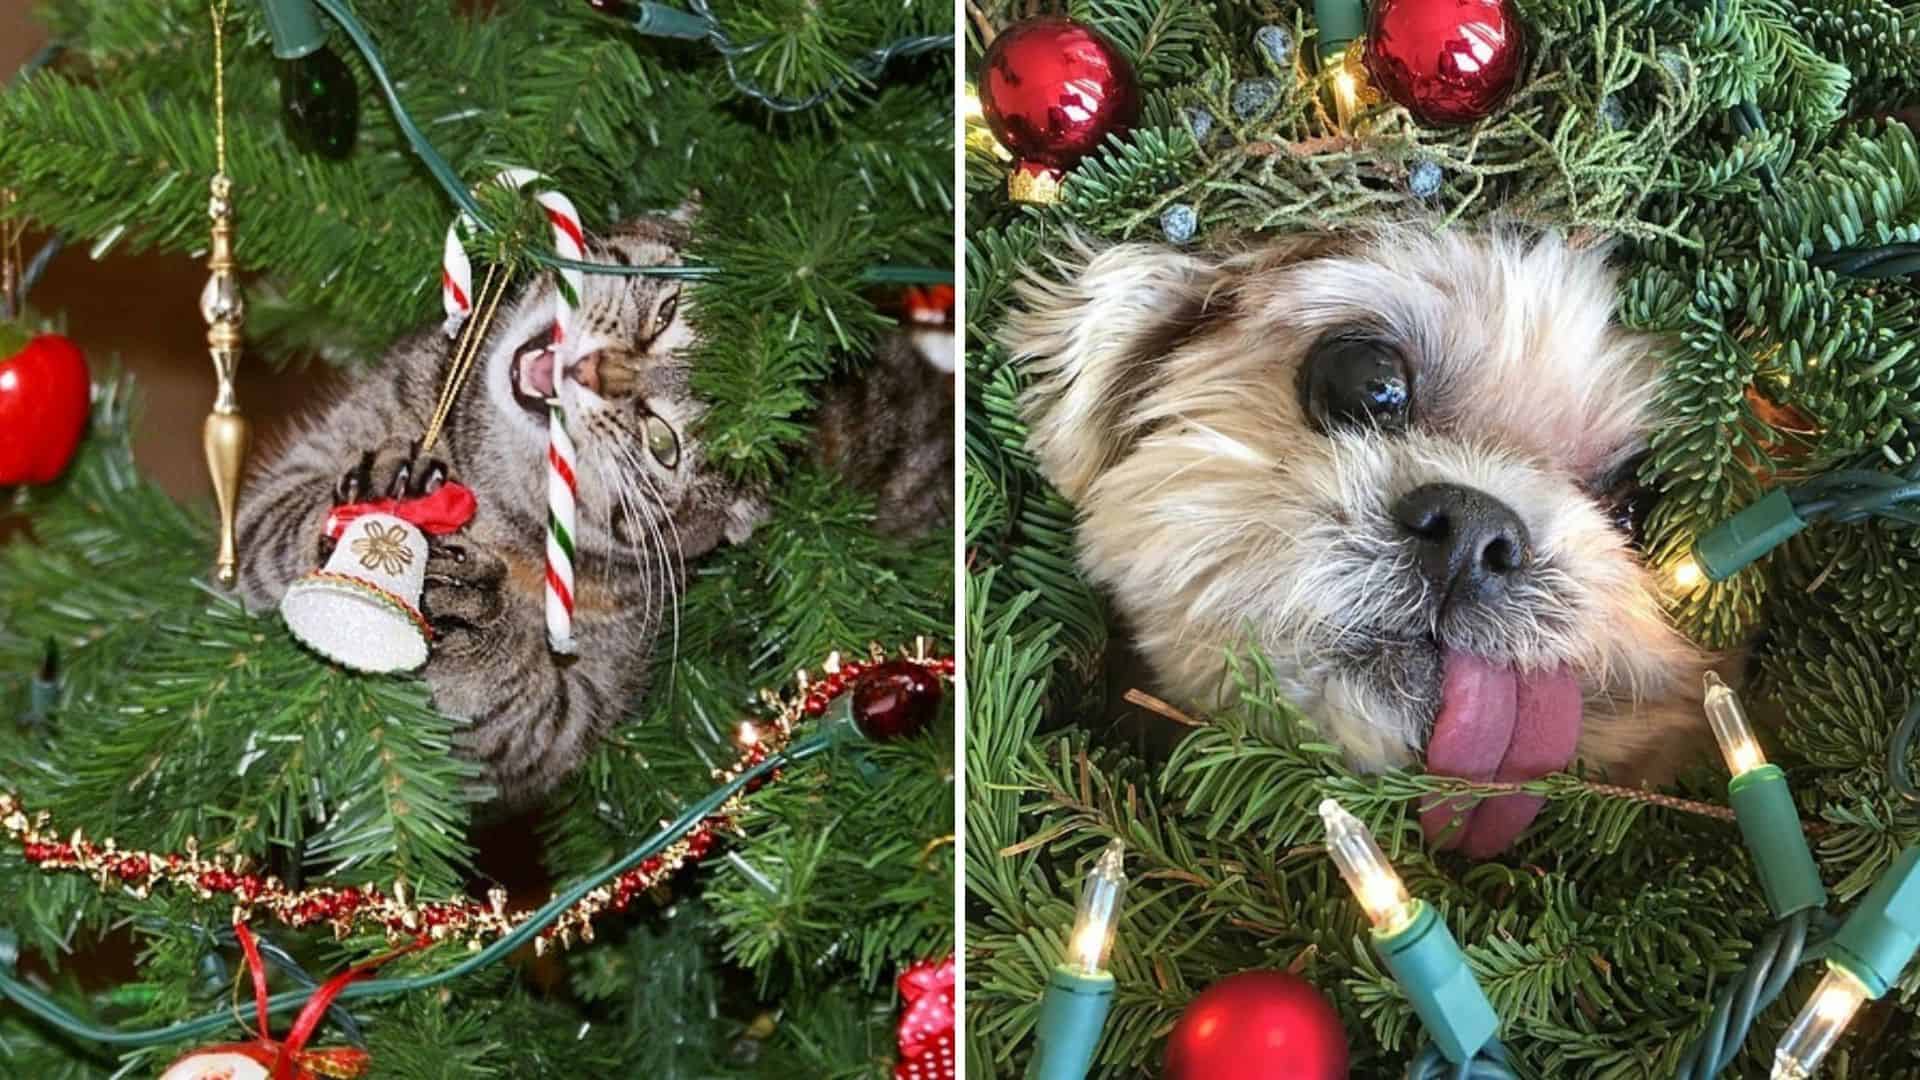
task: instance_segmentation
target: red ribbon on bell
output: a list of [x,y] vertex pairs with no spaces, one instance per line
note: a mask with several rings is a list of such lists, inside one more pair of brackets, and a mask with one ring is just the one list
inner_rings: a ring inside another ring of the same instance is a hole
[[895,1080],[951,1080],[956,1076],[954,1032],[956,1023],[955,1006],[955,965],[952,956],[940,961],[922,961],[909,967],[898,979],[898,989],[905,1005],[896,1029],[900,1060],[894,1070]]
[[406,499],[386,498],[338,506],[331,511],[324,525],[325,536],[338,541],[346,527],[359,517],[369,513],[389,514],[411,523],[429,535],[448,535],[466,525],[477,510],[477,501],[471,490],[462,483],[448,481],[427,495]]
[[331,1004],[347,986],[398,956],[424,946],[427,940],[364,962],[327,981],[304,1003],[284,1041],[271,1038],[266,973],[256,942],[244,924],[236,923],[234,928],[249,967],[253,983],[259,1036],[250,1041],[207,1047],[188,1053],[169,1067],[160,1080],[352,1080],[365,1074],[371,1059],[365,1051],[350,1047],[309,1050],[305,1048]]

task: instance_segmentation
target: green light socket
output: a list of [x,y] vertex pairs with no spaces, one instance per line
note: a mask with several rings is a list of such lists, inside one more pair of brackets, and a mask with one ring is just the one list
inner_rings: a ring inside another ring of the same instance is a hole
[[320,21],[312,0],[261,0],[273,45],[273,55],[280,60],[295,60],[309,55],[321,48],[327,40],[326,30]]
[[1858,978],[1876,1000],[1896,983],[1920,946],[1920,846],[1903,851],[1868,891],[1837,932],[1828,947],[1828,961]]
[[1091,1068],[1115,987],[1112,975],[1106,972],[1090,975],[1059,965],[1053,970],[1036,1027],[1036,1047],[1024,1075],[1026,1080],[1083,1080]]
[[1729,798],[1747,848],[1753,858],[1770,911],[1778,920],[1799,911],[1824,907],[1827,898],[1819,872],[1808,847],[1798,814],[1782,770],[1768,763],[1738,775],[1729,783]]
[[1776,489],[1697,539],[1693,554],[1696,563],[1709,579],[1715,582],[1725,581],[1802,530],[1807,524],[1797,513],[1784,489]]
[[1351,42],[1365,34],[1367,21],[1366,11],[1361,0],[1314,0],[1314,13],[1319,55],[1323,63],[1337,59],[1343,55]]
[[1496,1035],[1500,1020],[1471,971],[1462,951],[1434,908],[1415,899],[1416,914],[1408,926],[1393,934],[1374,933],[1374,948],[1408,996],[1429,1037],[1446,1058],[1457,1065],[1466,1063]]
[[654,2],[643,2],[636,5],[629,25],[643,35],[696,41],[705,39],[714,29],[713,22],[666,4]]

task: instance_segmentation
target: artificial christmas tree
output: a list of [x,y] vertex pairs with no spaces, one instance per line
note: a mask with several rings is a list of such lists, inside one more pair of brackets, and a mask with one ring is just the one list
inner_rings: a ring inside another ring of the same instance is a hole
[[[0,1076],[186,1075],[240,1063],[193,1052],[306,1043],[287,1069],[356,1068],[366,1077],[888,1075],[909,1063],[931,1076],[951,1049],[927,975],[953,952],[952,662],[951,534],[884,535],[873,529],[874,498],[807,456],[817,402],[871,370],[902,287],[951,281],[951,12],[934,3],[799,10],[782,3],[669,8],[548,1],[471,5],[219,4],[65,4],[44,14],[64,51],[0,96],[0,186],[17,194],[4,213],[83,242],[206,252],[210,180],[227,241],[216,240],[206,308],[221,385],[210,430],[242,430],[231,368],[320,353],[363,381],[396,335],[440,318],[446,230],[464,212],[474,259],[503,292],[622,268],[567,266],[535,201],[486,183],[506,166],[528,167],[574,201],[585,236],[698,198],[682,279],[702,420],[645,444],[663,469],[693,440],[728,478],[765,498],[752,538],[690,565],[672,607],[674,642],[651,655],[651,687],[536,808],[504,810],[457,744],[468,720],[437,710],[417,677],[359,674],[309,651],[271,608],[244,609],[218,578],[215,516],[164,497],[133,461],[128,434],[139,391],[96,357],[91,429],[57,481],[3,492],[16,532],[0,557],[0,712],[0,864]],[[459,489],[433,476],[430,491],[354,489],[342,559],[343,575],[390,592],[410,590],[439,536],[408,514]],[[850,720],[855,696],[890,704],[887,742],[864,738]],[[353,82],[283,64],[274,47],[337,58]],[[326,44],[281,42],[287,7],[301,7]],[[254,971],[263,1012],[243,1022],[227,1003]],[[376,956],[381,969],[316,997],[314,987]],[[449,382],[453,425],[484,393]],[[223,39],[224,111],[215,104],[215,42]],[[161,418],[191,444],[198,416]],[[255,431],[256,464],[285,432]],[[223,468],[248,440],[221,436]],[[307,632],[340,630],[308,612]]]
[[[1920,239],[1920,140],[1891,114],[1920,98],[1920,9],[1876,0],[1668,4],[1537,1],[1498,6],[1519,73],[1512,87],[1472,87],[1490,109],[1431,126],[1368,84],[1368,42],[1318,38],[1364,34],[1361,4],[1120,0],[1073,4],[1070,12],[1123,49],[1143,85],[1140,121],[1075,166],[1050,209],[1014,206],[1001,195],[1007,159],[984,134],[968,136],[968,680],[969,1072],[1017,1076],[1031,1053],[1049,972],[1066,948],[1074,882],[1109,840],[1124,839],[1131,890],[1112,948],[1113,1002],[1091,1076],[1152,1076],[1185,1009],[1204,989],[1240,972],[1283,968],[1326,993],[1346,1023],[1355,1077],[1456,1075],[1449,1053],[1474,1054],[1474,1075],[1560,1077],[1767,1076],[1788,1024],[1815,991],[1830,938],[1864,905],[1868,924],[1897,900],[1867,895],[1878,880],[1904,881],[1900,852],[1920,837],[1896,726],[1912,701],[1920,609],[1906,578],[1919,539],[1900,511],[1916,447],[1914,242]],[[1735,783],[1708,757],[1664,791],[1627,790],[1575,772],[1517,785],[1475,784],[1400,770],[1360,776],[1290,700],[1265,657],[1240,656],[1226,705],[1158,700],[1105,596],[1081,576],[1073,504],[1043,481],[1019,402],[1033,382],[1002,339],[1022,278],[1065,279],[1077,240],[1177,242],[1184,254],[1241,250],[1307,231],[1351,231],[1406,218],[1422,229],[1471,230],[1501,222],[1557,231],[1579,246],[1613,241],[1623,322],[1658,337],[1660,425],[1631,485],[1659,496],[1631,501],[1672,620],[1702,647],[1735,650],[1769,758],[1792,783],[1785,809],[1750,776]],[[1472,1045],[1442,1048],[1381,956],[1412,928],[1374,929],[1328,858],[1314,808],[1333,797],[1370,826],[1416,907],[1456,940],[1499,1025],[1477,1024]],[[1544,796],[1545,807],[1513,850],[1479,863],[1426,844],[1419,817],[1437,793],[1512,794]],[[1920,1045],[1909,999],[1920,975],[1909,968],[1859,1013],[1820,1066],[1825,1077],[1910,1076]],[[1821,480],[1792,499],[1809,524],[1702,546],[1729,580],[1709,582],[1691,553],[1715,528],[1777,486]],[[1796,837],[1796,808],[1819,872],[1814,906],[1769,907]],[[997,31],[1030,16],[1025,4],[970,3],[969,70]],[[1466,35],[1418,45],[1425,56],[1489,43]],[[1770,819],[1752,853],[1739,842],[1754,813]],[[1477,6],[1392,4],[1400,12]]]

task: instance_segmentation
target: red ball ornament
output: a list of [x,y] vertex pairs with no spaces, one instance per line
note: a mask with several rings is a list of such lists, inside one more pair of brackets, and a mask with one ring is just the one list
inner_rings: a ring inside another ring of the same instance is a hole
[[1064,17],[1046,16],[1021,22],[1000,32],[985,53],[977,88],[986,123],[1000,143],[1013,153],[1017,163],[1009,181],[1009,195],[1017,201],[1045,203],[1056,201],[1063,172],[1115,134],[1124,134],[1139,116],[1137,79],[1128,59],[1109,39],[1087,26]]
[[1365,49],[1365,62],[1375,86],[1427,125],[1465,125],[1489,116],[1516,85],[1524,60],[1524,39],[1521,21],[1513,0],[1374,0]]
[[[28,341],[0,363],[0,486],[49,483],[58,477],[70,461],[87,426],[90,412],[90,381],[84,355],[67,337],[44,333]],[[13,342],[4,327],[0,327],[0,342]]]
[[873,666],[859,679],[852,691],[852,717],[860,731],[874,741],[890,741],[918,734],[928,726],[943,694],[938,677],[921,664],[906,660],[893,660]]
[[1349,1073],[1349,1047],[1340,1019],[1324,995],[1305,979],[1282,971],[1258,970],[1233,975],[1209,987],[1188,1005],[1169,1037],[1163,1080],[1345,1080]]

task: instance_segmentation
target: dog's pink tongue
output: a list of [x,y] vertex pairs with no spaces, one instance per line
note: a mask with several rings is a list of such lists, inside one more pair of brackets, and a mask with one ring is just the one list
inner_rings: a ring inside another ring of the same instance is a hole
[[[1433,773],[1480,781],[1517,782],[1534,779],[1565,768],[1571,762],[1581,729],[1582,701],[1577,679],[1566,667],[1526,675],[1466,653],[1450,650],[1445,653],[1440,705],[1427,749],[1427,769]],[[1474,803],[1468,799],[1435,800],[1420,815],[1428,841],[1441,848],[1457,849],[1474,858],[1490,858],[1513,843],[1537,815],[1543,800],[1535,796],[1506,794]]]

